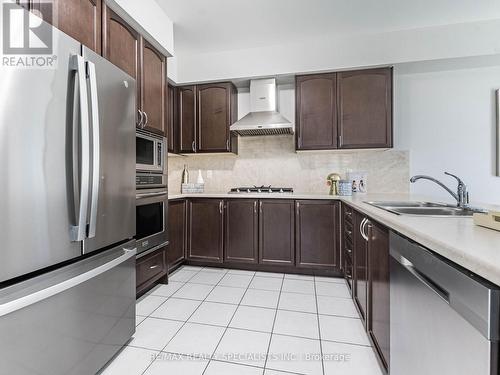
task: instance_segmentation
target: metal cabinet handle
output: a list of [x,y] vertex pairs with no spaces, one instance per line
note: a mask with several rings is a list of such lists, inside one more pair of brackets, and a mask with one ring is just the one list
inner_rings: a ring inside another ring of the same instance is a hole
[[261,214],[262,212],[262,201],[260,201],[259,204],[259,210]]
[[300,207],[300,203],[298,202],[296,202],[296,214],[298,217],[300,210],[299,212]]
[[368,241],[368,237],[365,232],[364,230],[367,223],[368,223],[368,219],[364,218],[361,223],[360,226],[360,231],[361,235],[365,241]]
[[230,149],[230,141],[228,138],[226,141],[226,148],[228,152]]
[[143,128],[145,128],[147,126],[148,122],[148,116],[146,112],[144,110],[143,114],[144,114],[145,121],[142,127]]
[[143,112],[140,110],[138,110],[139,118],[139,120],[137,124],[137,127],[142,128],[143,118],[144,120],[143,116]]
[[257,201],[254,201],[254,214],[258,213],[257,212]]
[[219,209],[221,215],[223,212],[223,201],[220,201],[219,204]]
[[150,266],[149,269],[155,269],[159,267],[159,265],[152,265],[154,266]]
[[196,147],[195,141],[192,141],[192,151],[195,152],[195,145]]

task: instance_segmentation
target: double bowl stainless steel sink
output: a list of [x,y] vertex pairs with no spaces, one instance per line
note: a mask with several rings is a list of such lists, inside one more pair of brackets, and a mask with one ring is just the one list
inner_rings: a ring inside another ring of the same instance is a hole
[[452,205],[428,202],[415,202],[393,201],[371,201],[365,203],[398,215],[430,216],[439,217],[470,217],[477,212],[487,212],[481,209],[469,207],[463,208]]

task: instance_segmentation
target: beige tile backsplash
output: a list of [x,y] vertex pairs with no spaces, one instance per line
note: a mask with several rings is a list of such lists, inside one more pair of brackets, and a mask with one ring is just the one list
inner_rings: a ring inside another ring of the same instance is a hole
[[341,151],[295,152],[293,136],[285,135],[283,136],[264,136],[239,138],[239,155],[207,155],[169,156],[168,162],[169,189],[171,194],[180,193],[183,165],[187,163],[190,174],[190,182],[195,182],[200,168],[204,179],[206,192],[227,192],[231,187],[242,186],[267,185],[293,187],[295,192],[314,193],[327,193],[326,176],[333,172],[339,173],[344,177],[347,170],[368,172],[367,184],[369,193],[407,193],[409,189],[409,156],[407,151],[385,150]]

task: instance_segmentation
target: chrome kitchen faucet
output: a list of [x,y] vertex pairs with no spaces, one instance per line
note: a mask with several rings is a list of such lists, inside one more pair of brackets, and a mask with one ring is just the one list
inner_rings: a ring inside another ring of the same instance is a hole
[[457,188],[457,192],[455,193],[443,183],[436,179],[430,176],[422,175],[416,175],[410,178],[410,182],[413,183],[421,179],[425,179],[433,182],[437,184],[447,191],[448,193],[452,195],[457,202],[457,206],[461,208],[466,208],[469,204],[469,195],[466,184],[457,176],[452,174],[448,172],[444,172],[444,174],[453,177],[457,180],[458,184]]

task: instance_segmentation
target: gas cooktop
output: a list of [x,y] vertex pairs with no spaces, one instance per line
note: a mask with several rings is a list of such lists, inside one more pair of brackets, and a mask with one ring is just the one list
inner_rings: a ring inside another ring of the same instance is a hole
[[261,185],[263,186],[244,187],[240,187],[232,188],[229,193],[293,193],[293,188],[283,187],[272,187],[271,185],[267,186]]

